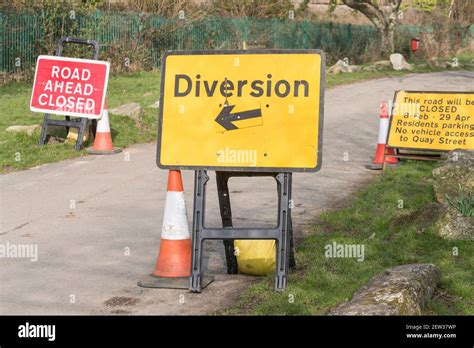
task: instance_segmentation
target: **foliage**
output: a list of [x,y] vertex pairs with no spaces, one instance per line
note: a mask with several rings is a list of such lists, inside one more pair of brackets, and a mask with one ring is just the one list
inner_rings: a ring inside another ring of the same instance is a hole
[[465,196],[463,192],[459,196],[452,198],[447,195],[446,194],[446,198],[450,205],[456,209],[463,215],[467,217],[474,217],[474,195],[470,194]]
[[[419,10],[427,12],[431,12],[437,9],[446,9],[448,8],[451,1],[452,0],[413,0],[411,6]],[[405,8],[408,8],[408,5],[406,5]]]
[[233,17],[239,17],[243,16],[257,18],[277,18],[281,19],[288,18],[289,12],[291,10],[295,10],[293,3],[289,0],[212,0],[208,8],[209,14],[218,16]]
[[[39,130],[30,137],[22,133],[11,133],[4,131],[8,127],[14,125],[29,125],[40,124],[43,118],[42,114],[34,113],[29,110],[29,100],[31,96],[31,83],[21,82],[0,86],[0,145],[0,173],[30,168],[37,165],[53,162],[85,155],[85,150],[78,152],[74,151],[74,144],[59,142],[38,148]],[[132,73],[120,76],[113,75],[109,78],[107,104],[110,109],[127,103],[136,102],[143,106],[142,121],[139,129],[134,122],[131,118],[109,114],[114,146],[123,147],[136,143],[146,143],[156,139],[158,118],[156,109],[148,107],[159,99],[160,73],[156,71],[148,72]],[[66,138],[65,127],[55,127],[52,133],[55,137]]]
[[172,1],[166,0],[136,0],[132,1],[126,2],[121,2],[114,5],[114,10],[131,11],[138,13],[150,13],[157,14],[164,17],[171,18],[178,16],[180,10],[184,10],[183,11],[187,12],[187,7],[190,2],[185,0],[176,0]]
[[[398,23],[399,12],[402,0],[342,0],[342,3],[352,9],[361,13],[369,19],[377,30],[379,31],[382,37],[381,44],[381,49],[384,55],[387,56],[395,50],[394,36],[395,32],[395,28]],[[332,11],[339,2],[338,0],[330,0],[330,9]]]
[[[31,47],[23,47],[23,50],[29,50],[33,52],[35,56],[41,54],[54,54],[58,38],[69,35],[74,32],[78,33],[82,37],[91,37],[93,30],[92,28],[85,28],[79,29],[77,18],[83,16],[94,15],[98,9],[106,0],[69,1],[49,0],[36,0],[32,1],[24,0],[12,0],[6,4],[5,9],[27,16],[30,15],[39,15],[37,23],[39,25],[33,29],[42,35],[31,43]],[[90,48],[75,45],[66,48],[64,53],[79,57],[87,56],[91,57]],[[26,78],[31,78],[33,71],[28,66],[24,66],[20,69],[20,74],[24,74]],[[20,27],[12,28],[5,28],[2,35],[8,35],[7,29],[13,31],[13,36],[15,36],[15,32],[20,32],[25,29]],[[8,54],[8,45],[6,48]],[[23,63],[26,63],[23,58]]]
[[[378,48],[374,46],[370,51],[367,46],[379,44],[379,34],[370,26],[360,26],[347,24],[271,18],[231,17],[207,17],[200,19],[167,19],[151,14],[127,14],[96,11],[87,15],[77,15],[74,20],[68,20],[64,23],[57,21],[61,28],[50,38],[44,40],[42,31],[35,30],[35,22],[41,21],[41,14],[8,13],[4,15],[5,50],[2,70],[19,73],[28,71],[30,79],[33,70],[28,70],[34,63],[38,54],[52,54],[56,45],[56,40],[62,35],[97,39],[101,48],[101,59],[112,61],[112,71],[121,73],[147,70],[159,66],[161,57],[164,51],[171,49],[200,50],[207,49],[235,49],[242,48],[242,42],[246,41],[248,47],[260,47],[280,49],[295,49],[320,48],[327,52],[330,64],[341,57],[348,57],[355,63],[366,58],[365,52],[379,52]],[[64,50],[64,55],[90,58],[90,48],[72,44]],[[20,68],[12,65],[16,57],[21,57],[22,64]]]
[[[418,36],[422,39],[422,46],[416,57],[440,57],[456,54],[460,47],[468,50],[469,27],[454,26],[444,20],[447,15],[434,11],[429,14],[434,23],[420,22],[420,27],[396,26],[393,33],[389,23],[388,27],[381,25],[380,29],[367,25],[355,25],[322,21],[300,20],[308,10],[308,0],[301,1],[296,9],[289,0],[249,0],[241,1],[233,0],[213,1],[199,5],[185,0],[174,1],[160,0],[120,2],[96,1],[12,0],[4,13],[0,14],[3,26],[3,48],[1,64],[4,82],[14,79],[31,79],[34,72],[34,64],[39,54],[53,54],[59,37],[64,36],[91,38],[99,42],[101,49],[101,59],[110,61],[114,73],[131,73],[141,70],[147,71],[160,65],[160,59],[164,51],[171,49],[192,50],[215,49],[241,49],[244,41],[249,48],[301,49],[316,48],[323,49],[328,57],[328,63],[332,64],[343,57],[348,57],[353,65],[388,57],[386,48],[390,47],[389,52],[395,50],[407,56],[411,54],[409,46],[410,38]],[[92,55],[89,47],[71,44],[66,46],[63,55],[88,58]],[[295,19],[288,18],[289,10],[294,10]],[[385,23],[388,12],[377,20]],[[111,12],[109,8],[120,9],[128,12]],[[354,4],[367,3],[369,0],[350,2]],[[375,4],[384,4],[389,2],[373,0]],[[16,58],[21,60],[21,66],[15,63]],[[463,0],[457,0],[458,8]],[[343,2],[333,0],[331,4]]]
[[[474,244],[470,241],[449,241],[439,236],[429,227],[423,230],[417,225],[412,217],[435,201],[430,181],[433,164],[421,161],[410,161],[393,171],[389,171],[378,177],[364,189],[353,197],[345,208],[324,213],[313,223],[311,234],[304,237],[296,246],[296,254],[298,269],[289,275],[288,290],[284,293],[273,293],[273,274],[253,285],[241,295],[239,304],[226,312],[232,314],[281,315],[324,315],[339,304],[350,299],[356,291],[366,284],[372,277],[388,268],[403,264],[418,263],[433,263],[440,268],[442,276],[437,293],[442,293],[447,296],[434,296],[423,310],[425,315],[451,315],[474,314],[474,289],[470,283],[474,258]],[[325,246],[334,243],[355,245],[361,244],[365,246],[364,260],[360,263],[354,258],[335,258],[325,257]],[[404,202],[402,210],[397,205],[400,199]],[[458,254],[453,254],[453,248],[463,251]],[[289,301],[289,294],[293,295],[293,301]]]

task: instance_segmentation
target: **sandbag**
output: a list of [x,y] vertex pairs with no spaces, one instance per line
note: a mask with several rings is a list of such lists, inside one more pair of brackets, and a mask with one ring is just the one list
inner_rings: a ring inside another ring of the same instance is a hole
[[240,273],[258,276],[262,276],[275,271],[276,257],[276,244],[275,240],[234,240],[234,249],[237,250],[236,255],[238,265],[238,269]]
[[[69,143],[73,143],[77,142],[79,129],[74,127],[70,127],[67,135],[66,142]],[[83,143],[88,142],[91,137],[90,133],[91,133],[90,125],[87,125],[83,138]]]

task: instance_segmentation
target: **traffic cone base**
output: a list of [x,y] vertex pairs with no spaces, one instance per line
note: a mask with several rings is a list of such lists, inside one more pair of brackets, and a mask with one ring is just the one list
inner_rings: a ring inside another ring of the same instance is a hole
[[378,144],[377,147],[376,153],[374,157],[373,161],[365,166],[366,169],[375,170],[379,170],[383,169],[384,160],[387,167],[395,167],[401,164],[396,157],[392,157],[388,155],[395,155],[395,151],[391,148],[387,148],[387,152],[384,157],[385,148],[386,150],[385,144]]
[[385,162],[391,164],[399,164],[399,162],[397,158],[395,157],[390,156],[390,155],[394,155],[396,154],[393,148],[388,148],[387,151],[387,155],[389,156],[385,156]]
[[395,153],[394,149],[390,148],[386,149],[386,143],[388,132],[390,119],[388,114],[387,107],[387,103],[382,103],[380,107],[380,118],[378,138],[377,147],[375,153],[374,158],[372,162],[365,166],[365,168],[374,170],[378,170],[383,169],[384,162],[389,165],[399,164],[396,157],[386,156],[387,155],[394,155]]
[[86,150],[88,154],[101,155],[109,155],[116,154],[122,152],[122,149],[113,147],[111,150],[95,150],[92,148],[87,148]]
[[[154,271],[144,279],[137,283],[139,286],[153,288],[165,288],[186,289],[190,289],[190,284],[192,249],[191,239],[188,226],[182,180],[180,171],[173,170],[168,173],[168,183],[161,236],[160,249]],[[202,279],[207,286],[215,279],[211,277],[207,277]]]
[[366,165],[365,166],[366,169],[375,170],[379,170],[383,169],[383,165],[382,164],[370,163]]
[[87,148],[87,153],[91,154],[100,155],[110,155],[119,153],[123,150],[120,148],[113,147],[112,139],[111,134],[109,122],[108,111],[105,107],[101,117],[98,121],[94,143],[92,148]]
[[[173,278],[169,277],[162,277],[151,274],[142,279],[136,284],[141,287],[150,288],[157,288],[176,289],[189,290],[190,286],[190,277],[177,277]],[[202,279],[202,288],[204,288],[214,281],[214,277],[206,275],[204,275]]]
[[191,268],[191,239],[173,240],[162,239],[161,241],[159,255],[153,275],[164,277],[189,277]]
[[374,158],[372,162],[372,164],[383,164],[384,160],[385,146],[385,144],[377,144],[376,152]]

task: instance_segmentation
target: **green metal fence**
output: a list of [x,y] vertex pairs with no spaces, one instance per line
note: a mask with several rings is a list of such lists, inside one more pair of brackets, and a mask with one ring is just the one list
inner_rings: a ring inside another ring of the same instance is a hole
[[55,19],[52,29],[45,30],[45,23],[40,13],[0,12],[0,71],[13,72],[19,70],[31,69],[38,55],[53,52],[55,40],[64,35],[96,39],[99,43],[106,57],[110,48],[122,47],[124,51],[136,49],[145,50],[145,55],[153,66],[159,66],[162,53],[169,49],[218,49],[241,48],[244,41],[248,47],[285,48],[319,48],[338,55],[353,55],[363,52],[366,48],[379,40],[378,33],[370,26],[353,26],[349,24],[322,23],[291,20],[239,18],[206,18],[199,20],[166,19],[151,15],[145,17],[138,14],[104,13],[98,11],[92,15],[78,15],[72,18],[66,13],[64,17]]
[[[269,19],[237,18],[220,18],[210,17],[198,20],[166,19],[151,15],[144,16],[137,14],[111,13],[98,11],[93,14],[71,16],[66,14],[50,23],[44,21],[41,13],[0,12],[0,71],[9,72],[31,70],[39,54],[53,54],[57,38],[65,35],[86,38],[92,38],[98,41],[101,46],[103,59],[109,59],[115,64],[126,56],[132,54],[133,58],[147,61],[150,66],[159,67],[161,56],[165,50],[174,49],[220,49],[241,48],[244,42],[247,47],[274,48],[321,48],[332,58],[348,56],[356,61],[369,50],[377,50],[380,40],[379,33],[371,26],[361,26],[323,22]],[[403,27],[398,30],[398,36],[417,36],[419,29]],[[403,37],[401,50],[408,50],[409,40]]]

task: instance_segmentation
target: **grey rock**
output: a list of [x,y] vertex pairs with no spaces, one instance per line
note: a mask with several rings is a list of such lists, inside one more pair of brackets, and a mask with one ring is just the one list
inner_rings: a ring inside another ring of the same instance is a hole
[[429,66],[429,64],[427,63],[417,63],[416,66],[418,68],[428,68]]
[[338,60],[335,64],[328,69],[328,73],[338,74],[339,73],[343,72],[350,73],[362,70],[362,67],[357,65],[350,65],[346,64],[343,60]]
[[342,60],[338,60],[335,64],[328,69],[328,73],[332,73],[337,74],[341,72],[343,72],[347,70],[347,66]]
[[391,67],[391,63],[390,60],[380,60],[382,61],[378,61],[374,63],[373,62],[373,66],[377,69],[387,68]]
[[427,61],[427,65],[432,68],[445,68],[447,63],[437,58],[431,58]]
[[463,215],[460,211],[448,203],[441,203],[433,202],[407,215],[403,215],[395,219],[390,222],[390,228],[397,229],[401,231],[408,228],[414,229],[417,234],[422,234],[429,230],[446,239],[453,240],[474,240],[474,218]]
[[437,218],[434,223],[433,228],[434,232],[444,238],[451,240],[474,240],[474,218],[462,215],[456,208],[448,204],[439,204],[439,213]]
[[62,143],[66,141],[66,139],[60,137],[54,136],[49,136],[47,139],[47,144],[49,145],[54,144],[58,144]]
[[330,312],[331,315],[420,315],[426,301],[430,299],[440,279],[441,274],[439,269],[434,264],[407,264],[388,269],[382,273],[377,275],[370,280],[368,284],[357,292],[350,301],[342,304]]
[[369,71],[374,72],[372,71],[377,71],[377,69],[372,65],[368,65],[370,66],[366,66],[362,68],[362,71]]
[[391,67],[391,65],[390,61],[386,60],[382,60],[374,63],[363,68],[361,69],[364,71],[376,71],[386,69]]
[[399,53],[394,53],[390,55],[390,61],[394,70],[412,70],[413,68],[412,64],[407,63],[404,57]]
[[156,102],[150,105],[148,105],[149,108],[153,108],[158,109],[160,105],[160,101],[158,99]]
[[6,132],[17,133],[25,133],[29,136],[32,136],[35,131],[41,129],[41,126],[39,125],[13,125],[15,126],[11,126],[5,129]]
[[433,187],[436,198],[439,203],[447,203],[446,195],[452,198],[458,197],[461,194],[468,195],[474,193],[474,150],[453,150],[448,155],[447,159],[440,167],[436,168],[432,171],[433,179]]
[[449,68],[459,69],[463,67],[464,67],[464,65],[458,62],[454,63],[456,62],[451,62],[447,61],[449,62],[445,62],[445,66]]
[[114,115],[128,117],[135,121],[135,124],[140,127],[141,123],[142,109],[139,103],[129,103],[129,104],[125,104],[118,107],[110,110],[110,113]]
[[352,73],[353,72],[357,72],[362,70],[362,66],[358,65],[349,65],[348,68],[348,72]]

